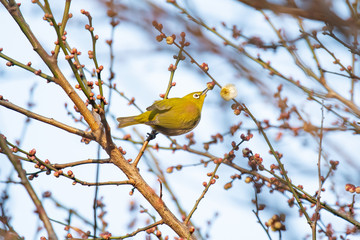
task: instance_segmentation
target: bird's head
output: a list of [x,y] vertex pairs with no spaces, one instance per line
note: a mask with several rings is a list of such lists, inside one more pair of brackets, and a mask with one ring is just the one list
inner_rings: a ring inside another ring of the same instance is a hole
[[206,94],[209,89],[207,88],[202,91],[196,92],[191,93],[183,97],[183,98],[195,103],[201,110],[202,108]]

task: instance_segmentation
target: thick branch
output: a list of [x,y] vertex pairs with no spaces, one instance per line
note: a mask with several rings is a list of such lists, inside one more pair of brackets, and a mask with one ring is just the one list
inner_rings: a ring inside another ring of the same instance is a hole
[[[121,154],[118,148],[109,149],[103,146],[110,156],[112,162],[121,169],[128,178],[134,182],[133,186],[137,189],[159,214],[166,225],[167,225],[177,233],[181,238],[192,240],[196,239],[195,236],[191,235],[186,225],[178,220],[176,217],[165,204],[163,201],[155,192],[145,181],[140,174],[137,168],[128,163]],[[113,144],[105,144],[110,146]]]

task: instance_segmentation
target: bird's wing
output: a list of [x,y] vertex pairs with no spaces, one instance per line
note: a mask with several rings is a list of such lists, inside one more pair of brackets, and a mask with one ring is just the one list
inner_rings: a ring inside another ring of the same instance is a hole
[[171,104],[173,100],[173,98],[171,99],[166,99],[157,101],[156,100],[153,104],[147,108],[146,109],[147,111],[151,111],[155,110],[164,111],[168,110],[172,108],[173,104]]

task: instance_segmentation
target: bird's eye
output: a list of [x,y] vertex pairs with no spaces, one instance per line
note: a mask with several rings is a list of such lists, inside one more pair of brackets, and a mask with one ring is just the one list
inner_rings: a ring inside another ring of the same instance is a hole
[[200,95],[196,93],[192,96],[197,99],[201,96]]

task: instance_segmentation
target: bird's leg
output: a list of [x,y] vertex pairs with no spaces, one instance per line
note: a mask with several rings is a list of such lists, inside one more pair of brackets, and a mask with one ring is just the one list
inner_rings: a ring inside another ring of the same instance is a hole
[[154,129],[150,132],[152,133],[147,133],[148,136],[147,137],[146,141],[149,142],[154,139],[157,137],[155,136],[159,133]]
[[154,128],[151,133],[147,133],[148,136],[147,137],[143,144],[143,145],[139,153],[134,161],[132,165],[135,167],[137,167],[138,161],[139,163],[140,159],[142,156],[147,146],[150,141],[156,138],[156,136],[158,133]]

